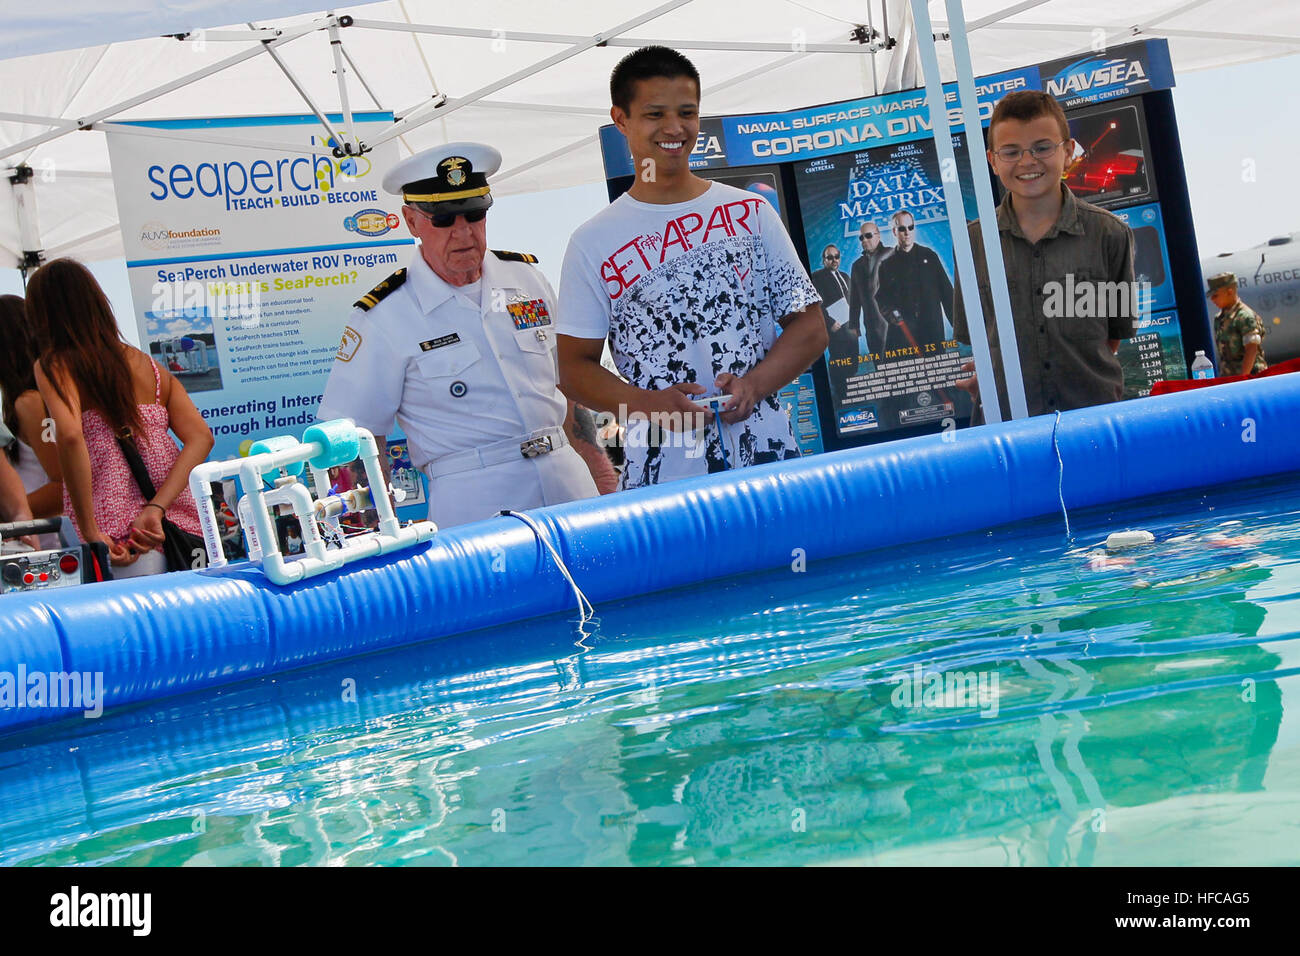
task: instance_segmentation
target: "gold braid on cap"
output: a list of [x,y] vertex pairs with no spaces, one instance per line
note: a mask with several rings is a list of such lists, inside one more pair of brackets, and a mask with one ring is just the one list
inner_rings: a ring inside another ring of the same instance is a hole
[[444,202],[479,197],[490,193],[490,188],[486,186],[478,188],[445,193],[419,194],[404,192],[403,197],[406,202],[431,203]]

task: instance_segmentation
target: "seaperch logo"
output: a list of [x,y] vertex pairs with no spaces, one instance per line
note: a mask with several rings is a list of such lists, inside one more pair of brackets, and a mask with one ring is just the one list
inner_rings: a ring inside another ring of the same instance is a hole
[[[312,153],[308,155],[287,156],[280,154],[254,159],[214,159],[193,164],[182,162],[166,166],[155,164],[146,169],[150,198],[157,201],[208,199],[221,201],[227,210],[240,210],[319,205],[342,185],[352,184],[366,177],[372,170],[372,163],[366,157],[345,157],[336,161],[332,155]],[[346,201],[377,199],[377,191],[354,191]],[[308,140],[311,148],[332,149],[333,139],[323,143],[313,136]]]
[[1143,64],[1137,60],[1088,58],[1071,64],[1046,81],[1046,92],[1059,99],[1070,100],[1076,98],[1083,98],[1091,100],[1106,99],[1129,92],[1131,86],[1149,83]]

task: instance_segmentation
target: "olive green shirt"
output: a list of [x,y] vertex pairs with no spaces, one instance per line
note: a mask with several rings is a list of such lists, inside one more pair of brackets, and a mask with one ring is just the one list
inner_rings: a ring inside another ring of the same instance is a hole
[[[1028,242],[1012,209],[1012,198],[1009,193],[997,207],[997,221],[1029,415],[1037,415],[1117,401],[1122,397],[1123,375],[1117,356],[1110,350],[1109,340],[1132,337],[1138,316],[1134,278],[1134,237],[1131,228],[1110,212],[1081,201],[1062,183],[1062,207],[1056,223],[1037,243]],[[1010,413],[979,221],[968,227],[1003,414]],[[956,293],[954,333],[959,342],[971,343],[959,285]],[[972,425],[984,421],[978,402]]]
[[[1264,354],[1262,339],[1267,330],[1263,322],[1255,312],[1239,299],[1234,305],[1217,313],[1215,320],[1215,334],[1220,364],[1218,374],[1223,375],[1255,374],[1266,370],[1267,364]],[[1258,334],[1261,338],[1252,369],[1242,370],[1242,364],[1246,347],[1243,336],[1252,333]]]

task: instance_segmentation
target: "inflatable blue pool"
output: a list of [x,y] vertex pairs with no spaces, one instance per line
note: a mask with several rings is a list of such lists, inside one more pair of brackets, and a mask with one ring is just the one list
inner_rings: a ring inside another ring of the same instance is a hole
[[[1300,419],[1300,377],[1282,376],[839,453],[540,510],[532,515],[591,601],[599,603],[754,570],[769,569],[935,538],[1073,509],[1300,470],[1294,423]],[[239,566],[109,583],[48,594],[7,596],[0,625],[0,673],[103,675],[103,707],[118,707],[565,610],[575,603],[570,586],[530,526],[508,516],[440,533],[430,543],[287,587],[271,586],[258,570]],[[11,730],[80,713],[82,707],[29,706],[10,699],[0,711],[0,729]]]

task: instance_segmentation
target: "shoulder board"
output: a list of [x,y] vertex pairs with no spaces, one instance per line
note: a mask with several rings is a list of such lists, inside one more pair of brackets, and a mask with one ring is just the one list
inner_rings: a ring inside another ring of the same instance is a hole
[[373,289],[352,305],[357,308],[368,311],[398,288],[406,281],[407,272],[404,268],[398,270],[381,282]]
[[531,254],[516,252],[496,250],[491,250],[494,255],[500,259],[506,261],[517,261],[532,264],[536,264],[538,261],[537,257]]

